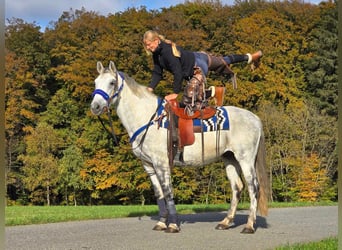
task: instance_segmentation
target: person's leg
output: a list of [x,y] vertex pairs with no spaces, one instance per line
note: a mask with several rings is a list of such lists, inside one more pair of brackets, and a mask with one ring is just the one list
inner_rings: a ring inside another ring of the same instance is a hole
[[223,58],[228,65],[236,63],[245,62],[246,62],[249,64],[253,62],[257,62],[262,56],[263,55],[261,51],[258,51],[252,54],[248,53],[244,55],[240,54],[236,54],[225,56]]
[[208,66],[209,62],[208,55],[206,53],[198,52],[194,52],[195,58],[195,68],[196,66],[199,67],[202,71],[202,73],[206,76],[208,73]]
[[247,54],[245,55],[234,54],[232,55],[224,56],[223,58],[228,65],[235,64],[233,63],[247,62],[249,58]]

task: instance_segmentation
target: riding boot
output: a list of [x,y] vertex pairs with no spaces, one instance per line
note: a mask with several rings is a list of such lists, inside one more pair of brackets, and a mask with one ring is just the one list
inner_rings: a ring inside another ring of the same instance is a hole
[[248,59],[248,64],[252,64],[251,65],[252,70],[253,70],[259,67],[260,63],[260,59],[263,55],[262,51],[258,51],[254,53],[253,54],[247,53]]

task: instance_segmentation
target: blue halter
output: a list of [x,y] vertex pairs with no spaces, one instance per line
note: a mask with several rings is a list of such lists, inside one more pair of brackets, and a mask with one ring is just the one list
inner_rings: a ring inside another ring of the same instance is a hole
[[[93,97],[97,94],[101,95],[108,103],[109,106],[110,103],[109,102],[117,96],[122,90],[123,86],[123,81],[122,83],[118,90],[111,96],[110,96],[104,91],[100,89],[95,89],[92,94],[92,98]],[[117,75],[119,75],[122,79],[123,80],[124,80],[124,76],[123,72],[121,72],[119,71]]]

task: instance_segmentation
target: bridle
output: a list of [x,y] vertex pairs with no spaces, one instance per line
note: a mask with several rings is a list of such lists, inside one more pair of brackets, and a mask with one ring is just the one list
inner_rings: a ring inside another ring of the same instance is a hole
[[109,95],[104,91],[100,89],[95,89],[92,94],[92,98],[93,97],[97,94],[99,95],[106,100],[107,104],[106,108],[110,129],[110,131],[108,130],[100,116],[100,115],[97,116],[101,124],[104,128],[111,136],[112,137],[114,142],[114,146],[118,146],[119,142],[115,133],[112,120],[110,107],[112,100],[118,96],[122,90],[124,85],[124,75],[122,72],[117,72],[116,75],[117,82],[120,76],[121,80],[121,84],[116,91],[114,86],[111,95]]
[[111,96],[106,93],[106,92],[101,89],[95,89],[92,94],[92,98],[93,97],[97,94],[98,94],[104,98],[107,102],[107,106],[108,110],[112,101],[115,97],[117,97],[122,90],[124,83],[124,74],[121,72],[117,72],[116,75],[116,79],[119,79],[119,75],[122,81],[120,87],[115,91],[114,92],[115,88],[114,86],[113,89],[111,92],[113,93]]

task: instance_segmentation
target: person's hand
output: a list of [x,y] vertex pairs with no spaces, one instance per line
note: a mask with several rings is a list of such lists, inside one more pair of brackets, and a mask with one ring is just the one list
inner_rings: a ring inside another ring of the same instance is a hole
[[153,88],[149,87],[146,88],[151,92],[153,92]]
[[178,94],[172,93],[174,94],[170,94],[166,96],[165,95],[165,100],[169,101],[177,98]]

